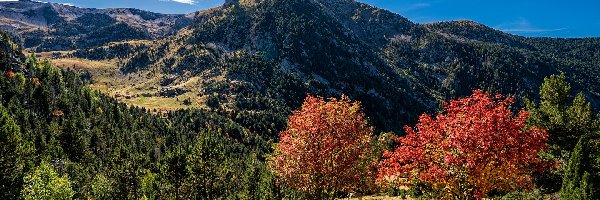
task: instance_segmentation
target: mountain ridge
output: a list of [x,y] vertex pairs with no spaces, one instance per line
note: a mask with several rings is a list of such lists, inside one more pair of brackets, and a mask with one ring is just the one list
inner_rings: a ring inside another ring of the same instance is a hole
[[[577,90],[587,90],[586,94],[596,109],[600,103],[600,90],[597,86],[600,72],[593,69],[600,64],[592,57],[598,54],[597,38],[563,40],[530,38],[508,34],[472,21],[455,21],[424,24],[417,24],[395,13],[351,0],[244,0],[240,1],[228,1],[222,6],[189,14],[194,16],[189,26],[179,29],[176,33],[155,39],[147,38],[141,45],[131,42],[78,49],[63,56],[97,60],[117,60],[119,78],[105,83],[115,95],[136,98],[167,98],[188,99],[189,105],[217,110],[245,125],[256,119],[276,121],[272,127],[255,127],[254,131],[262,131],[272,135],[285,126],[285,118],[307,93],[325,96],[338,96],[343,93],[363,102],[367,113],[375,125],[385,131],[402,132],[402,126],[413,121],[420,112],[433,113],[442,101],[470,94],[474,87],[520,97],[534,97],[545,76],[565,72]],[[579,47],[586,47],[591,57],[575,56]]]
[[[183,15],[173,14],[162,14],[131,8],[109,8],[105,9],[83,8],[57,3],[46,3],[26,0],[24,1],[16,1],[0,2],[0,22],[2,29],[19,36],[24,47],[38,52],[42,51],[63,50],[94,47],[107,42],[114,42],[133,39],[151,39],[166,36],[190,24],[194,14]],[[102,34],[108,34],[112,32],[118,32],[109,37],[102,38]],[[51,41],[56,44],[42,44],[40,38],[46,42]],[[86,42],[82,40],[100,40],[97,42]]]

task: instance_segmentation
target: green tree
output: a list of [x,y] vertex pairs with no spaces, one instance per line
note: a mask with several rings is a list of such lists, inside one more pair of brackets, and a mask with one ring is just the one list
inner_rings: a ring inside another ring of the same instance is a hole
[[540,96],[542,100],[542,106],[559,106],[565,104],[568,100],[569,94],[571,89],[570,85],[566,80],[565,74],[563,73],[559,75],[552,75],[549,77],[544,78],[544,82],[540,88]]
[[[597,168],[600,166],[600,154],[598,146],[588,135],[580,138],[570,158],[566,171],[564,175],[560,198],[566,200],[586,200],[597,199],[596,193],[598,189],[595,189],[599,181],[595,175],[599,172]],[[596,182],[596,185],[592,184]]]
[[593,165],[593,156],[599,156],[598,152],[591,151],[591,147],[593,143],[589,141],[598,130],[598,120],[594,117],[590,103],[586,99],[581,91],[571,100],[570,95],[570,86],[566,79],[564,73],[560,75],[555,75],[545,78],[540,90],[541,101],[538,105],[526,99],[527,109],[531,114],[527,122],[529,126],[537,126],[548,129],[550,150],[543,154],[546,159],[556,161],[560,163],[560,167],[554,171],[540,176],[538,181],[542,186],[550,192],[561,190],[561,197],[568,199],[584,197],[590,194],[583,187],[585,180],[591,180],[596,177],[589,167]]
[[227,157],[228,151],[225,145],[226,141],[222,139],[220,135],[213,133],[210,131],[207,133],[201,133],[191,152],[188,156],[186,169],[188,172],[189,176],[183,186],[189,196],[187,198],[197,199],[198,198],[202,198],[213,199],[226,196],[230,184],[232,185],[236,184],[232,179],[233,171],[233,165],[232,160]]
[[102,200],[106,200],[113,199],[114,197],[113,192],[114,194],[114,184],[112,180],[103,175],[103,174],[99,173],[94,177],[93,181],[92,186],[91,186],[93,199]]
[[277,188],[275,180],[275,177],[271,172],[266,166],[263,166],[260,171],[259,178],[258,188],[255,194],[255,196],[262,200],[272,199],[276,199],[276,192],[278,188]]
[[146,171],[145,175],[141,178],[140,182],[142,194],[144,199],[152,200],[157,199],[156,191],[158,190],[157,175],[149,171]]
[[528,120],[528,125],[533,126],[538,126],[546,129],[550,135],[549,140],[553,153],[565,162],[568,158],[568,154],[574,147],[580,137],[585,134],[597,130],[592,112],[590,103],[586,100],[584,95],[580,92],[573,100],[569,100],[570,86],[566,79],[564,74],[559,75],[555,75],[545,78],[540,90],[540,95],[541,101],[538,106],[533,102],[526,100],[527,105],[527,109],[531,114]]
[[32,151],[30,146],[23,141],[20,128],[15,122],[12,116],[8,112],[6,108],[0,104],[0,199],[13,199],[18,197],[22,182],[23,173],[26,166],[26,155]]
[[21,192],[22,197],[27,200],[30,199],[72,199],[75,193],[71,188],[71,184],[67,176],[61,176],[56,172],[52,166],[47,163],[43,162],[31,172],[27,174],[24,178],[24,186]]

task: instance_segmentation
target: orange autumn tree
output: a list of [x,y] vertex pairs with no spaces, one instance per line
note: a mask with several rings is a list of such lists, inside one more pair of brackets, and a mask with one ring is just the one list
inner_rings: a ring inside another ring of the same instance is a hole
[[280,142],[276,145],[274,154],[271,158],[270,165],[271,169],[278,177],[279,182],[312,195],[312,198],[319,198],[328,197],[341,192],[355,192],[365,186],[373,185],[375,176],[372,172],[372,164],[374,160],[371,152],[371,141],[374,128],[368,125],[364,114],[358,101],[352,102],[347,96],[343,96],[339,99],[331,98],[327,101],[320,97],[314,97],[309,95],[305,100],[300,110],[294,111],[293,115],[289,117],[289,127],[284,131],[280,133]]
[[410,182],[419,181],[432,188],[436,195],[446,198],[468,199],[473,198],[479,199],[485,197],[492,192],[507,192],[519,189],[528,189],[532,187],[532,171],[546,169],[548,163],[541,161],[538,157],[538,153],[548,148],[545,143],[548,136],[545,131],[537,128],[526,128],[526,120],[529,114],[522,110],[516,115],[511,112],[509,107],[513,102],[513,98],[506,98],[500,95],[492,95],[484,93],[480,90],[474,90],[472,96],[444,103],[444,110],[434,118],[425,114],[419,117],[419,122],[415,128],[405,127],[406,133],[405,137],[396,138],[399,145],[393,152],[385,152],[383,159],[379,164],[380,170],[377,182],[388,183],[407,178]]

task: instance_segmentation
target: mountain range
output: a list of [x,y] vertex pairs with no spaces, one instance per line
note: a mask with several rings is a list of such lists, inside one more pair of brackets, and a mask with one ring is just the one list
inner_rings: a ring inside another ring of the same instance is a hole
[[136,39],[150,39],[162,37],[175,32],[179,29],[190,24],[194,16],[190,15],[161,14],[135,9],[126,8],[118,9],[104,9],[80,8],[68,5],[25,0],[26,1],[16,1],[0,2],[0,20],[2,29],[17,35],[21,38],[24,47],[36,51],[72,50],[73,49],[94,47],[109,42]]
[[519,100],[524,97],[536,99],[538,89],[546,76],[565,73],[575,91],[583,91],[596,110],[600,105],[600,38],[563,39],[559,38],[529,38],[509,34],[472,21],[467,20],[417,24],[395,13],[352,0],[227,0],[223,6],[184,15],[167,15],[132,9],[89,9],[57,4],[30,1],[0,2],[0,28],[15,35],[26,50],[58,60],[75,60],[85,63],[103,63],[114,67],[82,67],[91,74],[92,83],[99,89],[132,105],[147,106],[147,100],[157,100],[159,109],[168,102],[178,102],[182,108],[201,108],[214,110],[259,133],[274,136],[283,128],[291,111],[297,108],[308,93],[332,98],[344,94],[361,101],[371,122],[382,131],[402,132],[402,126],[414,122],[422,112],[434,113],[443,101],[470,94],[474,88],[515,96]]

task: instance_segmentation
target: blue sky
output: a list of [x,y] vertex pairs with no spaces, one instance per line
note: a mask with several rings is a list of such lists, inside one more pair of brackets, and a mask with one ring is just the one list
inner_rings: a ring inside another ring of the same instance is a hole
[[[562,0],[358,0],[361,2],[369,4],[398,13],[417,23],[465,19],[476,21],[497,29],[519,35],[528,36],[559,37],[600,37],[600,0],[572,0],[568,1]],[[132,7],[162,13],[187,13],[217,6],[222,4],[223,0],[48,0],[54,2],[72,4],[81,7],[105,8],[110,7]]]

